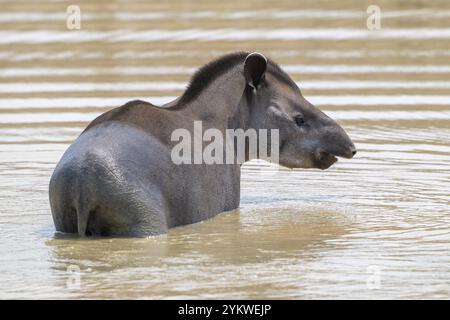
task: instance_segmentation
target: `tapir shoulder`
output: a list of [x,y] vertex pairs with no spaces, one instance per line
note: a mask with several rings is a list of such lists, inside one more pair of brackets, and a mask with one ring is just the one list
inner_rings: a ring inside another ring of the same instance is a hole
[[119,107],[113,109],[102,114],[93,120],[85,129],[82,134],[88,131],[97,126],[106,122],[115,121],[125,123],[139,127],[143,128],[147,127],[149,122],[157,122],[158,118],[162,118],[165,116],[161,113],[163,109],[157,106],[145,101],[139,100],[133,100]]

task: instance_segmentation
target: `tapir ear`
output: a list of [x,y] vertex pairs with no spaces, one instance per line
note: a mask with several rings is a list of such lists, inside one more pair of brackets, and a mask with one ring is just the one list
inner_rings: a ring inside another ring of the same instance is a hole
[[247,84],[256,89],[261,82],[264,77],[267,67],[267,60],[265,56],[257,52],[253,52],[248,55],[245,60],[244,67],[244,72]]

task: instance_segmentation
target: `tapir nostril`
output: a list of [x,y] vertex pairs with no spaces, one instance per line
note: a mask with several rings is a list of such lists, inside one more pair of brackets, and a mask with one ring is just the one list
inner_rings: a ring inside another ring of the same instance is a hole
[[355,149],[351,151],[353,155],[354,156],[357,152]]

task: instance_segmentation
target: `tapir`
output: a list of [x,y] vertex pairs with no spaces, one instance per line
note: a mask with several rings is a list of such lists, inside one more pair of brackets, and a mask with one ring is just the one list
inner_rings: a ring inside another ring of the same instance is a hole
[[[98,236],[121,237],[145,237],[163,234],[170,228],[194,223],[211,218],[220,213],[238,208],[240,203],[240,180],[242,160],[231,163],[180,163],[173,160],[173,148],[180,141],[173,141],[173,131],[183,129],[194,134],[194,122],[201,123],[204,129],[214,128],[222,132],[233,129],[277,130],[278,165],[290,168],[310,168],[327,169],[337,161],[337,157],[352,158],[356,152],[354,144],[340,125],[305,99],[297,85],[286,72],[272,60],[257,52],[238,52],[222,56],[200,68],[193,76],[184,93],[173,101],[161,106],[138,100],[129,102],[102,114],[91,122],[65,152],[56,167],[50,180],[49,189],[50,207],[57,232],[77,234],[81,237]],[[250,154],[247,145],[244,162],[258,157],[258,153]]]

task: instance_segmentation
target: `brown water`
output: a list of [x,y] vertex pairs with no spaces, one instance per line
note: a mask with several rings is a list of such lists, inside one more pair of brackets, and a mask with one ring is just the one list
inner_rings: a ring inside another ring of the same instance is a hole
[[[0,1],[0,298],[403,298],[450,298],[450,4],[446,1],[377,1],[382,11],[381,30],[367,30],[366,9],[370,2],[345,0],[332,3],[317,1],[172,1],[168,4],[136,1],[79,1],[83,15],[81,30],[66,30],[66,7],[74,2],[41,1]],[[180,94],[194,69],[215,57],[236,50],[257,50],[265,53],[281,64],[299,84],[305,96],[340,122],[352,137],[360,151],[354,159],[341,161],[327,171],[275,171],[265,163],[253,162],[243,168],[240,212],[226,213],[206,222],[171,230],[168,235],[149,239],[121,239],[79,240],[55,236],[48,201],[48,180],[63,152],[89,122],[100,113],[136,97],[160,104]]]

